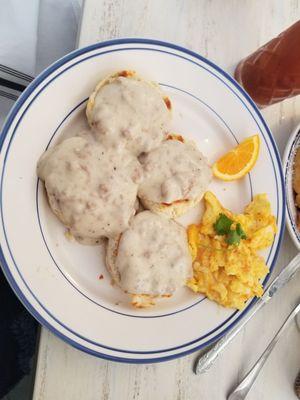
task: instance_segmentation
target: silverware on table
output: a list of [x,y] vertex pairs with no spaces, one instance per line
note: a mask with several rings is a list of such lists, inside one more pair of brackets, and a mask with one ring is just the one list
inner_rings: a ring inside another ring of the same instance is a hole
[[[246,397],[257,377],[263,366],[267,360],[273,349],[285,331],[288,327],[291,321],[293,321],[295,317],[300,311],[300,302],[288,316],[284,323],[278,331],[265,350],[259,359],[254,365],[247,375],[245,377],[238,385],[232,393],[228,396],[227,400],[244,400]],[[299,381],[300,379],[299,375]],[[300,381],[299,382],[300,387]],[[296,389],[296,383],[295,386]]]
[[218,356],[255,314],[260,309],[270,300],[277,291],[293,278],[293,277],[300,268],[300,253],[298,253],[266,289],[262,297],[257,300],[257,301],[244,317],[225,335],[208,351],[204,355],[200,355],[195,362],[194,370],[195,374],[200,374],[206,372],[212,365]]
[[14,94],[9,91],[7,91],[0,89],[0,97],[3,97],[9,99],[13,101],[16,101],[18,97],[18,96]]
[[4,97],[13,101],[17,100],[21,92],[25,90],[26,86],[33,80],[33,77],[11,68],[0,64],[0,97]]
[[33,79],[33,77],[29,75],[22,72],[16,70],[10,67],[0,64],[0,72],[2,72],[12,76],[14,76],[28,82],[29,84]]

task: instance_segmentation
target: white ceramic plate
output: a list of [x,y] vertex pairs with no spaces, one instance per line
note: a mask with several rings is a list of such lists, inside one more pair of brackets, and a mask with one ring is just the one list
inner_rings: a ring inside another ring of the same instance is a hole
[[290,137],[288,142],[286,146],[283,158],[283,165],[285,186],[286,194],[287,216],[287,224],[288,230],[293,241],[298,250],[300,250],[300,233],[296,225],[296,220],[297,214],[294,199],[294,194],[292,186],[293,166],[295,154],[297,149],[300,145],[300,123],[294,130]]
[[[70,344],[89,353],[108,359],[129,362],[154,362],[166,360],[187,354],[215,341],[231,328],[248,311],[252,301],[243,312],[223,308],[208,300],[185,289],[150,310],[136,310],[131,308],[125,295],[117,287],[112,287],[103,262],[103,251],[96,247],[85,247],[66,239],[63,227],[49,210],[42,184],[37,180],[35,169],[38,158],[44,150],[69,129],[76,131],[78,118],[83,113],[87,98],[99,80],[114,71],[122,69],[133,69],[146,78],[157,81],[172,100],[174,110],[173,129],[194,140],[211,162],[242,139],[255,133],[261,136],[261,153],[256,166],[249,176],[237,182],[229,183],[214,181],[210,188],[222,201],[224,205],[237,212],[251,201],[253,194],[267,192],[279,229],[272,247],[263,253],[271,270],[275,262],[282,236],[285,209],[284,188],[280,159],[272,136],[257,108],[234,80],[219,68],[199,55],[174,45],[146,39],[124,39],[97,44],[71,53],[51,66],[35,79],[18,100],[7,120],[1,140],[1,260],[5,275],[18,296],[36,319]],[[198,207],[183,219],[185,223],[198,220],[200,212]],[[97,279],[103,273],[104,279]]]

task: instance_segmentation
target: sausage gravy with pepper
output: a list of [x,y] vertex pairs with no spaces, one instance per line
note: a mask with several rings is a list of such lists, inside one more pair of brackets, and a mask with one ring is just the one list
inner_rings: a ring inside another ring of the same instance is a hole
[[152,296],[157,296],[170,295],[178,288],[184,286],[187,280],[192,274],[191,258],[188,247],[186,230],[176,222],[148,211],[144,211],[134,216],[128,229],[123,232],[119,240],[115,264],[119,277],[119,284],[124,291],[133,294],[146,294]]
[[142,171],[139,162],[126,150],[107,149],[99,143],[93,143],[81,137],[72,137],[49,149],[41,157],[37,166],[37,174],[44,181],[51,209],[70,230],[71,234],[78,240],[88,244],[97,243],[101,237],[111,237],[119,234],[128,227],[129,220],[135,213],[135,206],[138,184],[142,175]]
[[206,159],[198,149],[191,143],[187,143],[176,140],[165,140],[159,147],[140,157],[144,170],[144,178],[139,188],[139,196],[155,203],[165,203],[169,204],[179,200],[192,200],[201,197],[207,189],[212,177],[211,169],[208,164]]
[[159,145],[165,136],[166,128],[171,116],[162,94],[158,88],[147,82],[134,77],[127,78],[120,76],[114,78],[110,81],[99,88],[92,98],[93,105],[89,117],[89,122],[93,129],[96,138],[106,145],[115,147],[124,146],[133,154],[138,155],[143,152],[148,152]]

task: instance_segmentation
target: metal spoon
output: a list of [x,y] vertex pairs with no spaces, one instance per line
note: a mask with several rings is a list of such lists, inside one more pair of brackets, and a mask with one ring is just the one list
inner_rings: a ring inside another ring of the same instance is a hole
[[292,320],[293,320],[300,310],[300,302],[293,310],[283,324],[272,340],[269,344],[264,352],[256,363],[245,377],[235,389],[229,396],[226,400],[241,400],[245,399],[248,393],[256,379],[260,371],[267,360],[272,351],[276,344],[283,334],[289,325]]

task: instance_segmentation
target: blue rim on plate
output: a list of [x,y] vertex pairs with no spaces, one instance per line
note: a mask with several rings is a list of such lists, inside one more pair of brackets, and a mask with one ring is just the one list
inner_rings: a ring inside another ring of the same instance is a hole
[[283,162],[284,176],[285,188],[287,200],[286,199],[287,217],[287,226],[290,236],[298,250],[300,250],[300,233],[296,225],[296,210],[293,190],[292,183],[293,165],[294,161],[295,153],[297,149],[300,145],[300,123],[294,130],[291,135],[286,145],[283,157]]
[[[127,38],[123,39],[112,40],[92,45],[75,51],[62,58],[50,66],[35,79],[26,89],[17,101],[6,120],[2,133],[0,141],[0,150],[2,148],[5,138],[13,121],[19,110],[24,103],[37,86],[42,82],[53,72],[63,65],[76,57],[91,51],[104,48],[109,46],[125,44],[136,44],[155,45],[179,51],[195,58],[206,64],[225,77],[225,79],[234,85],[241,94],[241,98],[237,93],[233,92],[256,121],[251,111],[243,100],[243,98],[247,100],[253,108],[256,116],[262,124],[268,135],[276,157],[281,185],[284,189],[284,182],[280,158],[275,142],[270,131],[255,104],[244,90],[238,85],[236,81],[220,68],[200,55],[182,47],[170,43],[148,39]],[[75,347],[86,352],[102,358],[129,363],[150,363],[170,360],[193,352],[216,341],[235,325],[249,310],[257,300],[253,299],[249,304],[231,324],[220,333],[210,340],[202,344],[191,349],[167,356],[150,359],[142,359],[126,358],[114,356],[95,351],[80,344],[68,337],[53,326],[32,306],[22,292],[11,274],[10,269],[5,259],[2,249],[0,250],[0,259],[4,273],[14,291],[26,307],[39,322],[48,328],[58,336]],[[278,244],[268,276],[264,279],[264,286],[270,277],[275,264],[283,237],[284,223],[282,223],[281,228],[279,233]],[[281,197],[282,211],[281,217],[283,222],[285,218],[285,192],[276,194]],[[222,81],[228,88],[232,91],[226,82]],[[152,352],[158,354],[164,352],[162,351]],[[1,214],[2,212],[2,196],[1,198]],[[2,190],[2,181],[3,175],[2,173],[1,185]],[[181,345],[176,348],[181,348]],[[192,62],[192,60],[186,59]],[[113,349],[119,351],[119,349]]]

